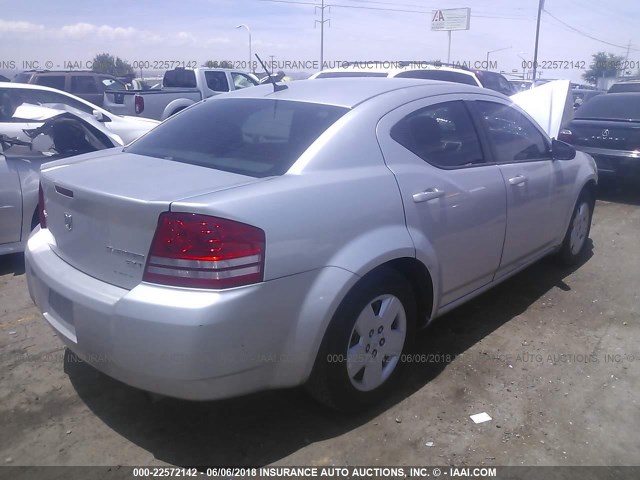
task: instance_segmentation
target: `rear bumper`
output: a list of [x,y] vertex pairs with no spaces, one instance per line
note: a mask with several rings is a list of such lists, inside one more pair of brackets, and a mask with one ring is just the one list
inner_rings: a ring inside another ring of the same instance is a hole
[[230,397],[266,389],[298,385],[306,380],[328,321],[332,316],[341,288],[350,282],[351,274],[341,269],[327,268],[240,288],[218,291],[173,288],[143,283],[130,290],[111,285],[82,273],[59,258],[49,247],[48,230],[37,230],[28,241],[25,256],[29,293],[47,321],[69,348],[81,358],[108,375],[137,388],[177,398],[204,400]]
[[593,157],[596,162],[599,174],[606,176],[640,177],[640,152],[630,151],[621,151],[597,148],[577,146],[576,149],[587,153]]

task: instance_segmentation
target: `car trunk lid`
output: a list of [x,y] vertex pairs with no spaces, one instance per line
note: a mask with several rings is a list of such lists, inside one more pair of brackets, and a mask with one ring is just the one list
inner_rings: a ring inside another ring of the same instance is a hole
[[629,151],[640,149],[640,124],[636,122],[615,121],[582,119],[574,119],[570,124],[569,129],[572,134],[572,143],[576,146],[582,146],[616,150]]
[[47,227],[55,240],[51,246],[58,256],[82,272],[108,283],[129,289],[140,283],[149,250],[160,213],[170,210],[171,202],[265,180],[173,161],[125,153],[116,153],[82,162],[55,165],[42,171],[42,184],[47,214]]

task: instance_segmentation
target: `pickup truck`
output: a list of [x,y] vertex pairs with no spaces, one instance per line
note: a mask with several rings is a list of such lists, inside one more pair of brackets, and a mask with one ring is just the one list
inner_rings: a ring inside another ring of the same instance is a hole
[[162,83],[162,89],[152,90],[104,91],[104,107],[115,114],[138,116],[159,120],[163,120],[185,108],[206,98],[223,93],[256,85],[260,82],[253,74],[230,69],[208,68],[198,68],[194,69],[176,68],[165,72]]

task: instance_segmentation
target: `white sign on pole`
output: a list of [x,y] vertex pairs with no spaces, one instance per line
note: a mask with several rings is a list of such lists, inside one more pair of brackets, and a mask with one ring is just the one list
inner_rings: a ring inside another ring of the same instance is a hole
[[431,30],[436,31],[470,30],[470,8],[459,8],[457,9],[450,9],[434,10],[432,15]]

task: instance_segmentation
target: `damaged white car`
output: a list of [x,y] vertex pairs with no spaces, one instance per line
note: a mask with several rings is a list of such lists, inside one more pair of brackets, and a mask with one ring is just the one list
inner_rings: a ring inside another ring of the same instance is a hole
[[123,144],[127,144],[144,134],[161,122],[149,119],[117,115],[71,94],[43,86],[17,83],[1,83],[0,88],[0,133],[26,141],[30,140],[24,136],[23,130],[36,128],[41,125],[36,117],[26,116],[23,106],[37,106],[53,108],[59,110],[68,110],[85,120],[93,124],[99,123],[98,129],[119,136]]
[[20,125],[36,128],[22,128],[18,135],[6,135],[18,133],[10,129],[0,129],[0,255],[23,251],[29,234],[39,221],[37,212],[38,192],[41,165],[49,161],[104,149],[123,146],[123,139],[108,130],[92,116],[68,107],[64,110],[60,110],[24,104],[14,110],[13,115],[26,121]]

